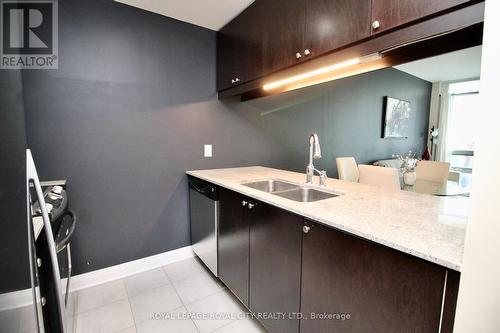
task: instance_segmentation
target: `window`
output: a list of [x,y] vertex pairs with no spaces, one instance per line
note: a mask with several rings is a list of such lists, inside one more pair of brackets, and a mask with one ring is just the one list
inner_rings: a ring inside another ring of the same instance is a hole
[[470,185],[475,145],[476,123],[479,117],[477,115],[479,103],[479,81],[465,81],[467,82],[453,83],[449,85],[449,95],[450,97],[447,124],[446,143],[447,160],[451,163],[451,171],[461,172],[460,183],[464,186]]

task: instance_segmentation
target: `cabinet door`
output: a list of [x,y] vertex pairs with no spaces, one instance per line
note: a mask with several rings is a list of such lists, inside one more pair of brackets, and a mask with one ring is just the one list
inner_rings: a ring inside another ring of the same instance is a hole
[[372,30],[375,33],[396,27],[403,24],[411,22],[442,11],[467,2],[470,0],[396,0],[395,0],[372,0],[372,21],[379,21],[379,27]]
[[249,247],[249,233],[248,214],[247,209],[243,207],[242,202],[245,200],[243,196],[231,191],[221,189],[219,193],[219,220],[218,243],[218,265],[219,277],[224,283],[240,300],[244,304],[248,307]]
[[293,317],[294,313],[298,313],[300,308],[301,251],[303,218],[263,203],[258,202],[251,210],[250,221],[250,286],[249,309],[255,313],[285,313],[285,318],[275,319],[260,319],[270,332],[277,333],[291,333],[299,331],[299,320]]
[[263,14],[265,1],[253,3],[219,32],[217,38],[217,48],[218,90],[223,90],[237,85],[243,83],[248,82],[261,76],[263,71],[262,38],[263,31],[261,25],[256,23]]
[[226,26],[225,28],[217,33],[217,90],[220,91],[227,89],[234,85],[236,58],[234,42],[235,38],[231,33],[230,26]]
[[262,42],[264,74],[268,74],[295,64],[302,60],[295,57],[296,53],[303,53],[305,21],[305,0],[260,0],[261,3],[265,3],[267,10],[255,24],[261,24],[263,28],[263,33]]
[[311,229],[303,238],[302,288],[301,305],[302,312],[306,317],[312,313],[341,314],[349,314],[351,319],[341,320],[301,320],[300,333],[344,332],[438,332],[440,319],[442,297],[446,271],[441,267],[376,244],[348,235],[330,228],[311,223]]
[[371,0],[306,0],[306,30],[304,47],[312,52],[310,56],[315,56],[361,40],[370,36],[371,30]]

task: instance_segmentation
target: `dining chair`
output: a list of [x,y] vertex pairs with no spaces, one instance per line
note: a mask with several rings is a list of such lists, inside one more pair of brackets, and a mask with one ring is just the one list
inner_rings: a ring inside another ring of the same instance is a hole
[[388,190],[401,190],[401,187],[399,174],[399,170],[395,168],[372,166],[374,165],[363,165],[358,165],[359,173],[359,183],[369,185],[378,186]]
[[356,161],[353,157],[337,157],[336,162],[340,181],[341,180],[352,182],[359,182],[359,171],[357,166]]
[[417,180],[424,180],[442,183],[446,183],[448,178],[449,174],[450,163],[445,162],[441,162],[431,161],[422,160],[417,163],[416,172],[416,176]]

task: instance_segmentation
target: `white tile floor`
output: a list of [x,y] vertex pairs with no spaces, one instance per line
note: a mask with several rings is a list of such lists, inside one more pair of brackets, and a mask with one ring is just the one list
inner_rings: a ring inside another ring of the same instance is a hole
[[[134,333],[174,332],[227,333],[261,333],[265,332],[264,328],[254,320],[248,318],[246,310],[226,288],[195,257],[156,269],[73,293],[70,299],[67,314],[68,332],[89,333]],[[16,333],[32,332],[33,328],[26,324],[34,321],[22,319],[33,314],[29,307],[0,313],[1,331]]]

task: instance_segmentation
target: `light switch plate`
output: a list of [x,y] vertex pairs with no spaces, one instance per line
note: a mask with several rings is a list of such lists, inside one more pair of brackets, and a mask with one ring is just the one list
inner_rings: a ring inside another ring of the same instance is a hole
[[212,145],[210,144],[205,144],[204,147],[204,157],[212,157]]

